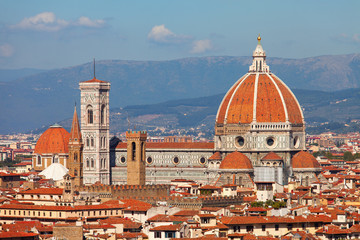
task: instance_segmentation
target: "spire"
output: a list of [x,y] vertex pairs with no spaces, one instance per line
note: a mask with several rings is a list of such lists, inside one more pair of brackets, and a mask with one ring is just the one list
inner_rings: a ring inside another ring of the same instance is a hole
[[262,47],[261,42],[261,40],[260,33],[257,38],[258,42],[256,48],[253,53],[253,62],[251,66],[249,68],[249,72],[270,72],[269,68],[270,67],[266,65],[266,54]]
[[70,141],[68,142],[81,142],[82,140],[81,132],[78,119],[76,108],[76,106],[75,104],[74,111],[74,112],[72,124],[70,135]]

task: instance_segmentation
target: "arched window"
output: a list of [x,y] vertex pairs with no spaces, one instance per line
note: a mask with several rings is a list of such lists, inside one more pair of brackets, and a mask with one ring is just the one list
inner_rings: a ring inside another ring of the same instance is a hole
[[91,138],[91,147],[94,147],[94,138]]
[[41,160],[41,156],[37,156],[37,165],[41,165],[42,164]]
[[94,160],[95,159],[91,158],[91,168],[94,168]]
[[74,173],[74,175],[77,176],[78,174],[77,170],[75,168]]
[[135,154],[136,156],[136,146],[135,142],[132,142],[132,154],[131,158],[132,156],[132,161],[135,161],[135,156],[136,158]]
[[92,106],[88,106],[87,113],[87,120],[88,124],[93,124],[93,110]]
[[86,139],[86,146],[89,147],[90,145],[90,141],[88,137]]
[[53,163],[58,163],[59,162],[58,155],[54,155],[53,158]]
[[86,160],[86,167],[89,168],[90,167],[90,163],[88,157]]
[[78,160],[78,155],[76,151],[74,154],[74,162],[77,162]]
[[102,105],[101,108],[101,124],[105,124],[105,105]]
[[144,161],[145,159],[143,157],[145,150],[145,145],[143,141],[141,144],[141,156],[140,154],[141,161]]

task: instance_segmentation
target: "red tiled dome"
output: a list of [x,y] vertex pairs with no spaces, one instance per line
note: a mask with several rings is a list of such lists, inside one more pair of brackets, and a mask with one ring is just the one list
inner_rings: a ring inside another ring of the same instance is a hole
[[216,119],[216,124],[239,124],[243,123],[247,124],[253,122],[253,121],[270,123],[271,122],[286,122],[287,120],[291,123],[296,124],[303,124],[303,117],[301,108],[296,98],[289,88],[276,76],[271,73],[258,73],[258,79],[256,78],[257,74],[249,72],[235,83],[226,94],[219,107]]
[[227,155],[222,161],[219,168],[222,169],[253,169],[253,167],[250,160],[247,156],[242,153],[236,151]]
[[34,153],[40,154],[51,153],[68,153],[68,146],[70,134],[63,128],[59,125],[55,125],[53,126],[52,126],[43,133],[38,140],[35,148]]
[[208,159],[211,160],[221,160],[222,159],[221,154],[220,152],[216,152]]
[[314,156],[309,153],[304,151],[301,151],[299,152],[293,156],[292,161],[292,167],[293,169],[302,168],[320,168],[320,164],[319,163]]

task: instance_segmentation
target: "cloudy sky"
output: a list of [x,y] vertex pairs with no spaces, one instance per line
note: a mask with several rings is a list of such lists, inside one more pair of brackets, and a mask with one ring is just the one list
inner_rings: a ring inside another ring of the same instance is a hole
[[99,60],[108,59],[139,60],[164,60],[188,57],[229,55],[234,56],[250,56],[256,44],[256,37],[260,33],[263,39],[262,44],[268,55],[274,57],[301,58],[322,55],[360,53],[360,1],[354,0],[343,1],[321,0],[248,1],[234,0],[169,0],[159,1],[155,0],[133,1],[109,0],[105,1],[81,0],[72,1],[26,0],[22,1],[0,0],[0,68],[38,68],[43,69],[60,68],[90,62],[94,57]]

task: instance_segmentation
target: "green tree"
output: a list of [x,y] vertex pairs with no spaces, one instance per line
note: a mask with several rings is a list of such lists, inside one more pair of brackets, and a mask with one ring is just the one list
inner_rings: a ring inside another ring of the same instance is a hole
[[354,159],[354,157],[351,152],[347,151],[345,153],[344,151],[343,159],[346,161],[353,161]]

